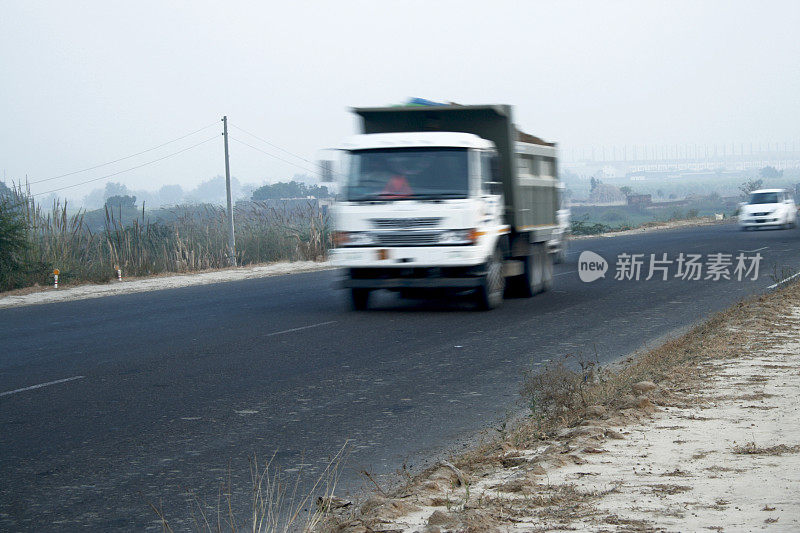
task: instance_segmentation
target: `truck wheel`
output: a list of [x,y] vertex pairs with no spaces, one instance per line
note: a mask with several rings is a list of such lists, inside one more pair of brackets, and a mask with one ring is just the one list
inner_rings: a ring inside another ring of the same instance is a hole
[[505,278],[503,275],[502,258],[498,249],[489,258],[487,264],[487,272],[484,276],[482,285],[476,291],[476,301],[477,305],[480,310],[490,310],[496,308],[502,304],[504,296],[505,284]]
[[528,298],[542,291],[546,282],[546,263],[550,263],[550,278],[552,278],[552,263],[544,243],[539,243],[532,245],[529,255],[523,258],[524,266],[524,271],[522,275],[509,279],[509,292],[515,296]]
[[542,292],[548,291],[552,288],[553,282],[553,272],[554,264],[552,259],[549,254],[545,251],[543,263]]
[[368,307],[369,298],[371,290],[367,289],[352,288],[351,291],[351,300],[352,306],[354,310],[366,310]]

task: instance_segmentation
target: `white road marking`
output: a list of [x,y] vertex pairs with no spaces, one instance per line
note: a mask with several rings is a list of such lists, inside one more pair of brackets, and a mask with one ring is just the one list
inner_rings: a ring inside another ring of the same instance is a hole
[[306,326],[298,327],[276,332],[270,333],[266,335],[267,337],[272,336],[299,331],[312,328],[318,327],[335,323],[337,321],[329,321],[321,323]]
[[798,272],[782,280],[767,287],[767,289],[772,289],[777,287],[780,285],[797,277],[800,276],[800,272]]
[[15,394],[21,392],[42,388],[48,386],[67,382],[84,378],[86,376],[74,376],[72,377],[66,378],[48,382],[35,385],[14,390],[4,392],[0,393],[0,397]]
[[754,250],[739,250],[737,251],[748,253],[752,253],[761,251],[769,248],[769,246],[765,246]]
[[554,274],[554,277],[570,274],[577,273],[577,271],[571,271],[567,272],[563,272],[558,274]]

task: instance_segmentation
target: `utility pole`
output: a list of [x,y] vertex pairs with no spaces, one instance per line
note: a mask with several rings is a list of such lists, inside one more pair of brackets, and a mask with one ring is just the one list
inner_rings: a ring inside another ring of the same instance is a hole
[[231,266],[236,266],[235,245],[234,223],[232,207],[232,202],[231,185],[229,163],[228,135],[227,124],[227,116],[223,116],[222,120],[223,124],[224,149],[225,161],[226,186],[227,202],[228,234],[228,249],[229,261]]

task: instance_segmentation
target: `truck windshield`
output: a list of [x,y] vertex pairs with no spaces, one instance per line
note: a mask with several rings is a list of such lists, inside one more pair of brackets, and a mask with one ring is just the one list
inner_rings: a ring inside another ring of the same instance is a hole
[[346,194],[349,201],[464,198],[468,197],[468,154],[465,148],[393,148],[360,150],[351,152],[350,165]]
[[763,204],[778,203],[778,194],[775,192],[765,192],[761,193],[753,193],[750,198],[750,204]]

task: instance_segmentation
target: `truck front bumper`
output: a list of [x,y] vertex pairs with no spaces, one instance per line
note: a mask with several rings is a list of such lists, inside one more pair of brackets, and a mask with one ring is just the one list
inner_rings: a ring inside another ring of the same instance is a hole
[[489,251],[485,245],[466,245],[464,246],[433,246],[381,248],[377,247],[344,247],[330,250],[329,257],[334,266],[347,268],[409,268],[432,267],[468,267],[477,265],[485,262]]
[[467,289],[479,287],[483,282],[482,278],[474,277],[441,277],[419,278],[412,277],[382,278],[354,278],[348,277],[340,281],[340,288],[381,289]]

